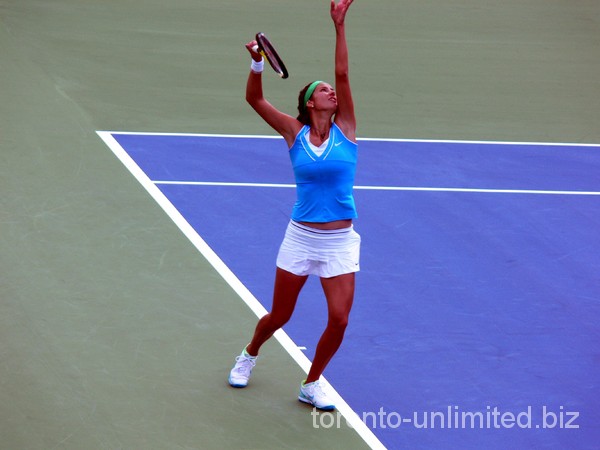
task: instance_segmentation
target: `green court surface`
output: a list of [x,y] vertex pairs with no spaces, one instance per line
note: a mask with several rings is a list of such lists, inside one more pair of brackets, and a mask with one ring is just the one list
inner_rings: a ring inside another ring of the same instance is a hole
[[[265,75],[265,93],[278,108],[293,114],[298,90],[309,80],[332,77],[333,33],[326,0],[279,1],[135,0],[0,0],[0,389],[0,449],[195,449],[368,448],[362,438],[350,427],[315,428],[310,412],[294,398],[303,372],[276,341],[268,342],[252,389],[232,390],[225,381],[234,357],[255,325],[256,317],[101,141],[96,130],[241,134],[274,134],[244,102],[244,85],[250,62],[243,45],[258,31],[265,31],[277,44],[292,76],[287,81]],[[595,0],[419,1],[355,0],[347,20],[352,80],[361,137],[588,143],[600,143],[600,4]],[[356,386],[367,394],[369,386]]]

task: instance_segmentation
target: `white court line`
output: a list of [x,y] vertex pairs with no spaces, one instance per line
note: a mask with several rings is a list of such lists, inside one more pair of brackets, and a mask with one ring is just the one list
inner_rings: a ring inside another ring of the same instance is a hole
[[[96,131],[100,137],[116,156],[148,192],[191,242],[223,278],[259,318],[266,314],[266,310],[260,303],[201,237],[167,198],[119,144],[110,132]],[[330,384],[330,391],[335,402],[337,410],[342,414],[347,422],[362,438],[372,449],[385,449],[385,447],[361,419],[357,413],[348,405]],[[300,349],[281,328],[273,335],[302,369],[307,374],[310,368],[310,360],[304,355]]]
[[[600,195],[600,191],[575,191],[553,190],[529,190],[507,189],[491,189],[469,188],[420,187],[373,186],[354,186],[354,190],[372,190],[395,191],[414,191],[437,192],[455,192],[478,193],[528,194],[545,195],[572,195],[595,196]],[[223,182],[178,181],[169,181],[157,180],[152,182],[157,185],[177,185],[200,186],[248,187],[269,188],[296,188],[294,184],[247,183]]]
[[[404,142],[409,143],[441,143],[503,145],[539,146],[574,147],[593,147],[600,149],[600,144],[588,143],[568,143],[546,142],[505,141],[467,140],[422,139],[377,138],[358,137],[358,141]],[[191,133],[144,132],[118,131],[100,131],[97,133],[106,133],[124,135],[136,135],[186,137],[206,137],[229,138],[283,139],[280,135],[243,135],[221,134]]]

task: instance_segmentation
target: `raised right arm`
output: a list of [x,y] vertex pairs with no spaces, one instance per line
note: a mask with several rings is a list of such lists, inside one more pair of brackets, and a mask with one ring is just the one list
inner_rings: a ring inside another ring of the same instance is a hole
[[[246,91],[246,100],[260,116],[268,124],[286,140],[288,147],[292,146],[296,136],[302,127],[302,124],[295,118],[280,111],[264,98],[262,86],[262,73],[251,70],[247,80]],[[262,60],[262,56],[254,50],[257,41],[251,41],[245,45],[251,55],[253,60],[258,62]]]

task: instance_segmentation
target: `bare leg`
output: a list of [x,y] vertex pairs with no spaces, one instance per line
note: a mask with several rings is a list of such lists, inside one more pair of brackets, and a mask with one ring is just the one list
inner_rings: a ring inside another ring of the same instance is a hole
[[247,346],[246,350],[250,355],[254,356],[258,355],[260,347],[280,328],[290,319],[295,307],[298,296],[308,277],[306,276],[298,276],[277,267],[276,273],[272,307],[271,312],[262,317],[257,324],[251,343]]
[[327,299],[328,309],[328,321],[327,326],[318,343],[314,359],[306,381],[308,383],[318,380],[327,365],[340,346],[343,339],[354,297],[355,283],[355,274],[352,273],[330,278],[321,278],[321,283]]

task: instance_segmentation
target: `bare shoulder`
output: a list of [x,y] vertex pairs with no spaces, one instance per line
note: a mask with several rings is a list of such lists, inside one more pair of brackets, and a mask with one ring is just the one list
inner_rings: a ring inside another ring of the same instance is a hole
[[356,143],[356,127],[354,122],[349,123],[343,120],[339,120],[336,116],[334,122],[336,125],[344,135],[349,140]]
[[304,126],[301,122],[294,118],[294,121],[290,123],[291,127],[290,125],[289,133],[285,134],[281,133],[285,140],[288,146],[288,149],[292,147],[298,134]]

